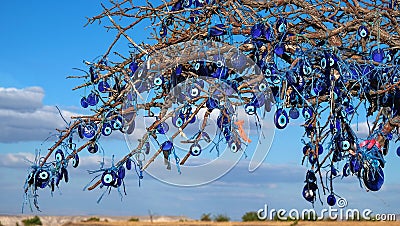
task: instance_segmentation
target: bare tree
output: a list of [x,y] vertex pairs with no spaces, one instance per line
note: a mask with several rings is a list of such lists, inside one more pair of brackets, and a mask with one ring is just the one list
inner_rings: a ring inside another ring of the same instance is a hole
[[[384,180],[383,169],[390,140],[398,140],[400,101],[398,68],[400,39],[398,1],[377,1],[277,0],[273,1],[233,0],[184,0],[162,1],[158,6],[148,0],[142,4],[128,0],[120,1],[109,0],[99,15],[88,18],[87,26],[94,23],[103,24],[107,31],[116,33],[115,38],[101,58],[94,62],[84,61],[89,71],[80,76],[71,76],[85,81],[72,90],[85,88],[92,91],[81,100],[82,107],[91,109],[94,114],[74,117],[68,127],[58,130],[60,137],[44,157],[38,156],[26,181],[25,190],[28,198],[33,198],[37,208],[37,189],[48,187],[54,190],[62,178],[68,179],[67,165],[75,167],[79,164],[78,153],[85,149],[92,153],[97,153],[99,139],[117,131],[130,135],[135,128],[135,120],[150,117],[154,119],[134,148],[125,157],[109,166],[93,172],[99,174],[87,190],[92,190],[100,185],[108,189],[122,187],[126,168],[137,167],[140,180],[143,172],[161,152],[169,169],[171,157],[178,165],[186,162],[190,156],[198,156],[201,151],[200,141],[211,142],[207,130],[207,120],[213,111],[219,111],[217,125],[223,139],[215,141],[226,144],[234,152],[241,151],[251,141],[243,131],[236,109],[243,106],[246,113],[257,118],[271,111],[274,105],[274,123],[278,129],[284,129],[291,119],[297,119],[301,113],[304,119],[304,154],[303,163],[310,166],[303,191],[303,197],[310,202],[315,203],[318,188],[328,195],[327,201],[330,206],[335,204],[337,195],[333,190],[333,178],[352,174],[362,179],[367,190],[378,191]],[[193,144],[182,160],[174,151],[174,138],[184,135],[185,128],[199,116],[202,109],[207,111],[202,115],[203,124],[195,135],[181,142]],[[368,123],[369,135],[367,139],[359,139],[351,126],[362,112],[364,107],[367,117],[374,117],[372,124]],[[159,141],[161,135],[167,132],[169,118],[177,129],[169,139],[163,142],[153,156],[146,161],[146,157],[150,150],[149,140]],[[133,37],[148,33],[147,42],[137,43]],[[129,43],[128,51],[119,49],[117,43]],[[143,94],[154,93],[148,100],[143,100]],[[78,139],[85,141],[83,145],[77,146]],[[49,161],[54,152],[55,160]]]

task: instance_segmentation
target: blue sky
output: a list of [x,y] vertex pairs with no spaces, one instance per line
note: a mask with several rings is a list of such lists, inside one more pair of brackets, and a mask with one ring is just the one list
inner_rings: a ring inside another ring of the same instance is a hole
[[[78,74],[74,67],[83,67],[82,60],[91,60],[105,52],[114,37],[114,32],[108,32],[98,24],[82,27],[86,22],[85,17],[96,15],[102,10],[98,1],[69,1],[65,3],[54,1],[7,1],[2,4],[2,12],[0,16],[0,125],[2,129],[0,133],[0,214],[20,214],[21,208],[24,182],[28,166],[23,160],[23,156],[32,157],[35,149],[40,148],[44,151],[51,146],[52,141],[41,144],[44,139],[57,128],[61,128],[65,126],[53,106],[60,106],[65,116],[80,112],[79,101],[84,90],[72,91],[73,87],[80,84],[80,80],[67,80],[65,76]],[[226,214],[237,221],[246,211],[255,211],[267,204],[273,208],[311,208],[310,204],[303,199],[301,195],[306,168],[300,165],[302,156],[300,139],[303,133],[298,119],[283,131],[276,131],[275,138],[271,149],[262,166],[253,173],[247,171],[248,160],[244,159],[230,172],[215,182],[202,186],[187,188],[173,186],[158,181],[147,175],[139,189],[135,174],[131,171],[126,180],[128,196],[124,196],[122,203],[116,191],[105,197],[99,205],[95,202],[103,191],[95,190],[90,192],[81,190],[92,178],[85,170],[96,169],[98,159],[91,157],[86,153],[81,154],[88,161],[80,167],[70,171],[71,181],[67,184],[62,184],[60,191],[55,192],[52,198],[48,190],[40,191],[40,204],[44,215],[96,214],[109,215],[146,215],[149,210],[158,215],[184,215],[198,219],[202,213]],[[369,208],[378,213],[385,212],[398,213],[400,197],[400,181],[398,158],[395,153],[398,144],[392,144],[387,160],[385,171],[385,184],[380,192],[366,192],[360,187],[356,178],[352,177],[337,181],[335,192],[346,198],[352,208]],[[102,143],[109,157],[113,151],[125,154],[128,150],[123,139],[116,137]],[[133,39],[146,41],[139,31]],[[127,40],[121,40],[120,46],[127,46]],[[316,208],[322,208],[317,203]]]

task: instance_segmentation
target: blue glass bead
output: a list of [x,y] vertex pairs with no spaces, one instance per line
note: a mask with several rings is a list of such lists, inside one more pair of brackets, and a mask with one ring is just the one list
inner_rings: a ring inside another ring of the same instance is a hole
[[284,44],[278,44],[276,45],[274,50],[275,54],[279,55],[283,55],[285,51],[285,47]]
[[94,154],[98,152],[98,145],[96,143],[92,143],[88,145],[88,149],[87,147],[89,153]]
[[207,109],[210,111],[211,111],[219,106],[219,105],[216,99],[212,98],[208,98],[206,104]]
[[102,184],[105,186],[109,186],[114,184],[117,177],[115,172],[111,170],[107,170],[103,172],[101,179]]
[[299,118],[299,113],[298,109],[293,107],[293,109],[292,107],[289,111],[289,114],[290,118],[295,119]]
[[62,162],[60,161],[64,160],[64,154],[62,150],[60,149],[58,149],[55,153],[55,158],[56,162]]
[[261,37],[262,34],[265,33],[265,28],[264,24],[255,24],[251,29],[251,35],[253,39],[255,39]]
[[118,169],[118,175],[117,173],[118,178],[123,179],[124,179],[125,175],[125,168],[122,164]]
[[161,134],[164,134],[168,132],[169,130],[169,125],[167,123],[163,122],[161,123],[157,126],[157,132]]
[[226,29],[224,24],[216,24],[215,26],[211,27],[209,31],[209,35],[212,37],[219,36],[226,34]]
[[108,122],[107,122],[103,124],[102,129],[102,133],[104,136],[108,136],[111,135],[112,131],[112,127],[110,123]]
[[77,153],[73,156],[72,161],[72,165],[75,169],[79,164],[79,157]]
[[108,89],[110,89],[110,85],[106,82],[108,81],[102,81],[100,82],[99,82],[98,86],[98,90],[103,93],[107,92]]
[[120,116],[116,116],[118,117],[114,117],[111,121],[111,125],[113,130],[118,130],[122,128],[124,126],[123,123],[124,122],[122,117]]
[[363,174],[363,180],[365,185],[369,190],[374,191],[379,191],[382,186],[384,182],[384,173],[381,167],[376,168],[378,169],[372,168],[364,169]]
[[400,157],[400,146],[398,147],[396,152],[399,157]]
[[313,117],[313,112],[312,108],[308,107],[304,107],[302,111],[302,113],[303,117],[307,120]]
[[282,18],[281,19],[280,17],[276,23],[276,28],[279,33],[283,33],[286,32],[287,27],[287,23],[286,19]]
[[95,136],[97,128],[97,125],[94,123],[89,123],[85,125],[83,129],[83,133],[84,137],[88,138],[89,139],[93,138]]
[[329,206],[334,206],[336,203],[336,199],[334,195],[332,194],[330,194],[327,198],[327,202]]
[[380,63],[382,63],[385,58],[385,53],[383,49],[379,48],[378,48],[374,50],[373,50],[371,54],[373,61]]
[[350,175],[350,164],[348,163],[346,163],[343,168],[343,172],[342,172],[344,177],[346,177]]
[[125,164],[127,170],[131,170],[132,168],[132,160],[129,158],[128,158]]
[[91,106],[95,106],[99,101],[99,97],[94,93],[90,93],[87,98],[86,98],[89,105]]
[[129,69],[131,70],[132,74],[132,75],[136,72],[139,67],[137,63],[134,61],[132,61],[129,65]]
[[80,103],[83,108],[87,108],[89,105],[87,101],[86,97],[82,97]]
[[161,148],[163,151],[170,151],[173,147],[173,143],[170,141],[164,141],[166,142],[162,143]]
[[358,32],[357,30],[359,36],[362,38],[366,38],[369,34],[369,32],[366,26],[362,25],[358,28]]
[[302,196],[308,201],[313,203],[315,201],[316,195],[316,191],[318,188],[316,184],[314,183],[307,183],[303,188]]

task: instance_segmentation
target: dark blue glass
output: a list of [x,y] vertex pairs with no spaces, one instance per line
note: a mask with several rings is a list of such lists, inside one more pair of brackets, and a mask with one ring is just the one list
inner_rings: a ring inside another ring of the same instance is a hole
[[292,107],[289,111],[289,115],[292,119],[296,119],[299,118],[299,113],[298,109],[293,107],[293,109]]
[[99,97],[94,93],[90,93],[87,98],[86,98],[89,105],[91,106],[95,106],[99,101]]
[[131,170],[132,168],[132,162],[130,158],[128,158],[125,164],[127,170]]
[[369,34],[369,32],[366,26],[362,25],[358,28],[358,32],[357,30],[359,36],[362,38],[366,38]]
[[83,129],[83,134],[86,138],[90,139],[94,137],[96,133],[97,127],[98,126],[94,123],[89,123],[85,125]]
[[107,92],[108,89],[110,89],[110,85],[106,82],[108,81],[102,81],[100,82],[99,82],[98,86],[98,90],[103,93]]
[[102,129],[102,133],[104,136],[108,136],[111,135],[112,131],[112,127],[110,123],[108,122],[107,122],[103,124]]
[[208,98],[206,104],[207,109],[210,111],[211,111],[216,108],[217,108],[219,104],[218,103],[216,99],[212,98]]
[[256,39],[257,38],[261,37],[265,32],[265,28],[264,24],[260,23],[259,24],[255,24],[251,29],[251,34],[252,38]]
[[64,160],[64,154],[62,150],[61,149],[57,149],[57,151],[55,153],[55,158],[56,162],[60,162]]
[[190,153],[192,156],[196,156],[200,155],[200,154],[202,150],[200,145],[196,143],[195,143],[191,145],[190,149]]
[[284,129],[287,125],[289,121],[288,115],[287,114],[285,110],[281,108],[279,108],[275,113],[274,117],[274,121],[276,128],[280,129]]
[[73,156],[72,161],[72,165],[75,169],[79,164],[79,157],[77,153]]
[[162,143],[161,148],[163,151],[170,151],[173,147],[173,143],[170,141],[164,141],[166,142]]
[[117,177],[115,172],[111,170],[107,170],[103,172],[101,179],[102,184],[105,186],[109,186],[114,184]]
[[275,54],[279,55],[283,55],[285,51],[285,47],[284,44],[278,44],[276,45],[274,50]]
[[385,58],[385,53],[383,49],[379,48],[378,48],[374,50],[373,50],[371,54],[371,56],[373,60],[374,61],[380,63],[382,63]]
[[157,126],[157,132],[161,134],[164,134],[168,132],[169,130],[169,125],[167,123],[163,122],[161,123]]
[[89,105],[87,101],[86,97],[82,97],[80,103],[83,108],[87,108]]
[[117,173],[118,178],[123,179],[124,179],[125,175],[125,168],[122,164],[118,169],[118,175]]
[[327,198],[327,202],[329,206],[334,206],[336,203],[336,199],[334,195],[335,194],[330,194]]
[[96,143],[92,143],[88,145],[88,149],[87,147],[89,153],[94,154],[98,152],[98,145]]
[[216,24],[216,25],[210,28],[209,30],[209,34],[211,37],[220,36],[226,34],[226,29],[224,24]]
[[380,190],[384,182],[384,173],[381,167],[376,168],[370,168],[364,169],[363,174],[363,180],[365,185],[368,189],[372,191],[376,191]]

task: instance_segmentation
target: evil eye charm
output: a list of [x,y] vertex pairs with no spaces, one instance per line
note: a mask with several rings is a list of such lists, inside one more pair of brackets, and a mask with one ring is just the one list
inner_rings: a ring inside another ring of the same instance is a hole
[[169,130],[169,125],[167,123],[164,122],[160,123],[157,127],[157,129],[156,127],[158,133],[163,134],[167,133]]
[[327,202],[329,206],[334,206],[336,203],[336,199],[334,195],[332,194],[330,194],[327,198]]
[[98,145],[96,143],[92,143],[88,145],[88,149],[87,147],[89,153],[94,154],[98,152]]
[[82,97],[80,103],[83,108],[87,108],[89,105],[87,101],[86,97]]
[[200,145],[195,143],[196,144],[192,144],[190,147],[190,154],[193,156],[199,156],[202,150]]
[[39,170],[37,174],[38,175],[38,179],[42,181],[46,181],[50,179],[50,175],[48,171],[44,170]]
[[255,24],[251,29],[251,35],[253,39],[259,38],[264,32],[265,28],[264,24],[260,24],[262,23],[258,24]]
[[174,126],[178,128],[182,126],[183,125],[185,121],[183,120],[185,119],[183,114],[182,113],[178,113],[180,114],[176,114],[173,118],[172,116],[172,122]]
[[229,147],[232,152],[235,153],[240,150],[241,146],[240,148],[240,144],[239,142],[235,142],[231,140],[229,143]]
[[306,182],[309,183],[314,183],[317,179],[314,171],[310,170],[308,170],[306,174]]
[[275,54],[279,55],[279,56],[284,54],[285,50],[285,45],[283,44],[278,44],[276,45],[274,50]]
[[289,121],[288,115],[287,114],[285,110],[281,108],[279,108],[275,113],[274,117],[274,121],[276,128],[280,129],[284,129],[287,125]]
[[312,70],[311,66],[307,63],[304,63],[302,66],[302,71],[304,75],[308,75],[311,74]]
[[111,125],[113,130],[118,130],[122,128],[123,126],[123,118],[120,116],[119,116],[115,117],[115,118],[111,120]]
[[88,138],[89,139],[93,138],[94,137],[96,133],[97,127],[95,123],[90,123],[86,125],[85,125],[83,129],[83,133],[84,137]]
[[200,94],[200,90],[195,86],[189,88],[188,93],[190,97],[191,98],[195,98],[199,96]]
[[170,141],[164,141],[166,142],[162,143],[161,148],[163,151],[168,151],[172,150],[173,146],[173,143]]
[[58,149],[55,154],[55,158],[56,162],[60,162],[64,160],[64,154],[61,149]]
[[313,114],[313,110],[309,107],[304,107],[302,111],[302,116],[303,114],[304,119],[308,120],[308,119],[312,118]]
[[139,67],[137,63],[134,61],[132,61],[129,65],[129,69],[131,70],[132,74],[132,75],[136,72]]
[[79,164],[79,158],[78,154],[75,154],[72,159],[72,165],[75,169]]
[[308,183],[304,186],[302,194],[305,199],[310,202],[314,203],[314,202],[316,198],[316,191],[318,188],[316,184],[314,183]]
[[163,24],[160,29],[159,31],[160,37],[165,37],[167,34],[167,26],[166,26]]
[[268,87],[266,82],[261,82],[258,86],[258,90],[261,92],[265,92],[266,91]]
[[380,48],[375,48],[377,49],[373,50],[371,54],[372,60],[378,63],[382,63],[385,58],[385,54],[384,50]]
[[342,172],[344,177],[346,177],[350,175],[350,164],[348,163],[346,163],[343,168],[343,171]]
[[117,177],[115,172],[111,170],[107,170],[102,174],[101,181],[104,186],[109,186],[113,184],[114,184],[115,181]]
[[156,76],[153,81],[154,85],[157,86],[161,86],[163,83],[163,78],[160,74],[160,76]]
[[211,37],[220,36],[226,34],[226,29],[224,24],[216,24],[216,25],[210,28],[209,30],[209,34]]
[[106,82],[108,81],[103,81],[99,82],[98,86],[98,90],[102,93],[108,92],[107,91],[109,88],[110,90],[110,85]]
[[359,27],[357,33],[358,31],[358,35],[362,38],[366,38],[369,34],[369,32],[366,26],[363,25]]
[[87,101],[88,105],[93,106],[94,106],[99,102],[99,98],[95,93],[91,93],[87,96],[86,100],[87,98]]
[[254,115],[256,112],[256,105],[255,107],[254,103],[249,103],[245,105],[245,112],[249,115]]
[[381,167],[377,167],[379,168],[370,168],[364,169],[363,176],[363,181],[365,185],[368,189],[372,191],[376,191],[380,190],[384,182],[384,173]]
[[205,142],[206,141],[207,143],[211,142],[211,139],[207,132],[202,132],[202,134],[201,135]]
[[105,124],[104,122],[102,129],[102,133],[104,136],[108,136],[111,135],[112,131],[112,127],[110,123],[106,122]]
[[298,109],[293,107],[293,109],[292,107],[289,111],[289,114],[290,118],[295,119],[299,118],[299,111]]
[[341,148],[343,151],[346,151],[350,149],[350,145],[351,146],[349,141],[348,140],[344,140],[340,142]]
[[69,180],[68,172],[66,168],[62,167],[61,170],[61,174],[64,179],[64,180],[67,184]]
[[276,24],[276,28],[279,33],[282,33],[286,32],[287,28],[287,23],[286,19],[282,18],[278,19],[278,20]]

